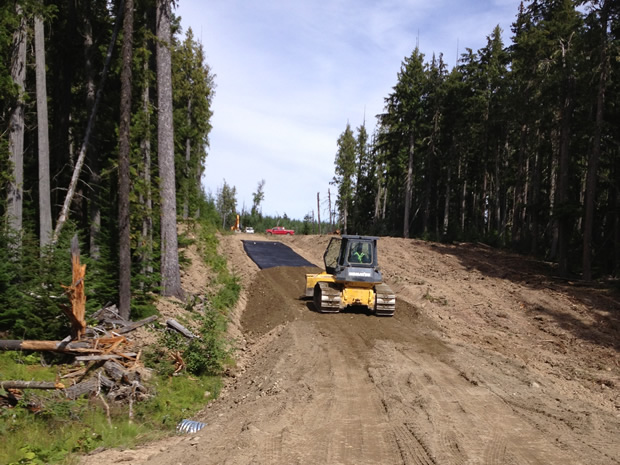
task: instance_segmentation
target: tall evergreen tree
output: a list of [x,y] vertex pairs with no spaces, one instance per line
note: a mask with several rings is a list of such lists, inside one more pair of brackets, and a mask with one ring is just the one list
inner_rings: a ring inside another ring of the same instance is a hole
[[157,0],[157,80],[158,102],[158,158],[160,185],[161,217],[161,279],[162,295],[184,298],[184,293],[181,286],[178,253],[178,244],[177,229],[174,144],[172,85],[171,50],[171,9],[170,0]]
[[[409,237],[410,225],[410,220],[414,181],[414,168],[417,139],[422,137],[423,113],[423,105],[426,77],[425,73],[424,56],[416,47],[410,56],[404,59],[397,76],[397,84],[393,87],[393,91],[386,99],[385,113],[380,116],[380,123],[384,128],[381,132],[381,145],[387,145],[389,156],[387,160],[388,170],[393,174],[400,173],[400,182],[393,175],[392,189],[398,192],[404,183],[404,188],[403,231],[403,237]],[[393,197],[401,197],[399,193]],[[402,174],[404,171],[404,182]]]
[[335,159],[335,175],[331,183],[337,187],[338,196],[336,202],[339,209],[340,220],[344,234],[348,234],[348,219],[351,208],[355,186],[355,180],[354,178],[356,170],[356,141],[352,130],[348,121],[346,128],[337,141],[338,149]]

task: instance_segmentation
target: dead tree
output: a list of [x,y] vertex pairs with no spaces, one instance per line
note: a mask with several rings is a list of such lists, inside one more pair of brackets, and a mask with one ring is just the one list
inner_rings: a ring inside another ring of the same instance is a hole
[[86,265],[80,264],[80,256],[77,235],[72,238],[71,246],[72,266],[72,285],[64,287],[71,303],[71,308],[63,307],[63,310],[71,322],[71,334],[74,339],[80,339],[84,334],[86,330],[85,311],[85,307],[86,297],[84,291],[84,282]]

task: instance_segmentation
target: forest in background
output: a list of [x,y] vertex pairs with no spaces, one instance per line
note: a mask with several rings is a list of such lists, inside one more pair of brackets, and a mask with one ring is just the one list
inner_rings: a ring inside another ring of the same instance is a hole
[[512,44],[504,44],[499,26],[489,33],[486,46],[477,51],[468,49],[460,56],[457,66],[449,70],[440,53],[428,59],[416,48],[402,61],[396,83],[387,97],[377,127],[369,132],[364,122],[354,130],[348,122],[338,141],[334,181],[343,231],[453,241],[480,241],[557,262],[559,276],[580,276],[586,280],[620,274],[620,124],[620,39],[620,3],[608,0],[538,0],[521,2],[511,29]]
[[[499,27],[489,33],[487,45],[478,51],[467,50],[450,70],[439,53],[429,60],[416,48],[403,60],[376,129],[347,125],[337,142],[333,191],[321,195],[304,219],[261,215],[264,181],[259,181],[250,210],[238,210],[235,187],[224,184],[215,195],[204,193],[201,184],[208,148],[216,76],[205,61],[203,48],[190,31],[182,31],[168,0],[65,1],[17,0],[0,5],[0,216],[0,331],[22,338],[61,337],[67,334],[67,323],[62,321],[63,289],[71,280],[69,241],[77,233],[87,268],[88,311],[116,302],[125,316],[136,319],[153,313],[152,299],[156,294],[183,296],[179,280],[177,221],[201,219],[227,231],[239,212],[242,224],[260,230],[280,224],[303,234],[341,232],[414,237],[445,241],[480,241],[557,262],[559,275],[592,279],[620,273],[620,153],[618,128],[619,5],[609,0],[550,0],[521,2],[512,29],[512,44],[503,44]],[[328,203],[328,218],[318,218]]]
[[4,219],[0,237],[0,329],[21,338],[55,337],[67,335],[66,324],[59,316],[66,301],[60,284],[72,284],[68,242],[75,233],[80,239],[82,259],[87,265],[88,310],[96,309],[107,303],[117,303],[123,316],[138,318],[152,312],[153,294],[183,296],[179,277],[177,219],[217,218],[214,202],[208,200],[201,187],[211,122],[211,106],[215,88],[214,75],[205,60],[202,45],[196,41],[191,30],[181,31],[178,18],[173,15],[170,0],[64,1],[15,0],[0,5],[0,177],[0,213]]

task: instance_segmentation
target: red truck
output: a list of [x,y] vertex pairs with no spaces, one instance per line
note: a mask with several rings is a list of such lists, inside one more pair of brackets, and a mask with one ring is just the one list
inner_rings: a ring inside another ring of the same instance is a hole
[[267,235],[294,235],[294,230],[290,230],[285,228],[281,226],[276,226],[276,227],[268,229],[265,231]]

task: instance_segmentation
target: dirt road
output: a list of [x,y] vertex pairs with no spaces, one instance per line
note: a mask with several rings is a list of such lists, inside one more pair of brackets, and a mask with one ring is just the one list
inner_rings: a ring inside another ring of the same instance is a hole
[[[311,268],[274,268],[260,271],[243,252],[240,235],[222,237],[221,250],[246,287],[233,319],[233,330],[241,348],[239,364],[225,392],[196,418],[208,425],[195,435],[176,437],[131,451],[107,451],[84,459],[84,465],[122,463],[158,465],[179,464],[395,464],[418,465],[445,464],[612,464],[620,462],[620,364],[618,355],[620,336],[620,301],[617,293],[552,278],[554,272],[542,263],[472,245],[434,245],[412,240],[388,238],[379,240],[379,257],[386,280],[397,293],[397,306],[394,318],[380,318],[364,313],[317,314],[310,301],[302,298],[305,272]],[[329,238],[301,236],[280,239],[317,266]]]

